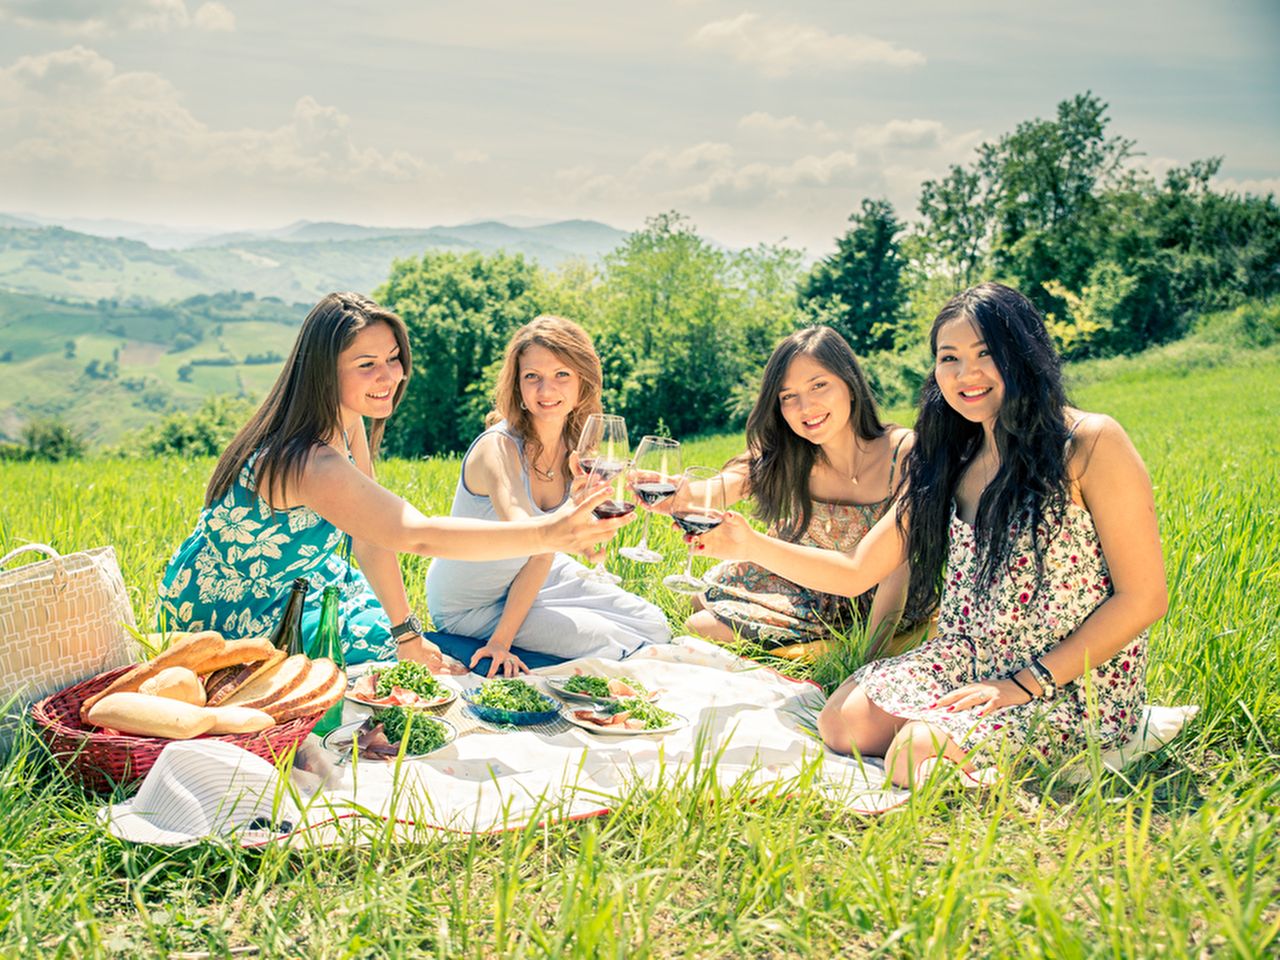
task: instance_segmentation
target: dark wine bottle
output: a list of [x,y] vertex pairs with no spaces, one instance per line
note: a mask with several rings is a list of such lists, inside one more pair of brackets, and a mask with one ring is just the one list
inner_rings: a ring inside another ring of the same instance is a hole
[[294,580],[284,612],[271,638],[272,645],[290,655],[305,653],[302,635],[302,615],[310,582],[305,578],[299,578]]
[[[313,659],[326,657],[332,660],[341,668],[345,668],[345,659],[341,636],[339,618],[340,587],[336,585],[325,586],[322,596],[319,624],[308,654]],[[328,710],[313,729],[314,734],[322,737],[342,723],[344,699],[340,700]]]

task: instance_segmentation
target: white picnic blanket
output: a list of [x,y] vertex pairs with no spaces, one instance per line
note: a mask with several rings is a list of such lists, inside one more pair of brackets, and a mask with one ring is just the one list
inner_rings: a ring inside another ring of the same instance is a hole
[[[684,637],[669,645],[646,647],[623,662],[583,659],[534,672],[541,677],[578,674],[632,677],[660,695],[659,704],[688,720],[685,726],[664,735],[614,736],[592,733],[562,721],[534,730],[475,727],[432,755],[399,764],[364,761],[325,768],[324,753],[312,742],[302,769],[292,773],[296,805],[289,806],[294,843],[343,842],[372,827],[410,834],[425,827],[450,831],[485,832],[519,828],[530,823],[600,815],[636,789],[653,788],[697,777],[713,777],[721,788],[785,791],[809,778],[836,803],[855,812],[878,813],[903,805],[911,794],[886,784],[879,762],[855,760],[826,751],[813,733],[814,720],[825,699],[818,686],[789,678],[699,639]],[[1140,738],[1103,760],[1116,768],[1169,740],[1196,709],[1150,707]],[[479,676],[440,677],[456,690],[480,685]],[[240,841],[250,845],[275,838],[269,831],[241,832]],[[109,829],[128,840],[127,831],[112,829],[111,807],[101,811]],[[965,785],[981,785],[981,780],[963,777]]]

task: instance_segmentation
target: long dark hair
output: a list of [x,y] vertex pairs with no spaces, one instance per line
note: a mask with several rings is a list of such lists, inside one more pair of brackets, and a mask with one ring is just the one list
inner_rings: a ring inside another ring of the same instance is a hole
[[579,378],[579,396],[563,427],[564,453],[560,465],[563,476],[569,477],[568,458],[589,415],[601,412],[602,368],[590,336],[575,322],[559,316],[547,314],[539,316],[517,330],[509,342],[495,388],[494,409],[485,417],[487,426],[505,419],[512,430],[523,439],[525,461],[531,468],[542,451],[542,446],[527,410],[522,407],[519,380],[519,359],[524,350],[536,344],[552,352],[560,362],[576,372]]
[[[350,345],[359,331],[375,323],[386,323],[397,341],[404,378],[394,389],[392,411],[402,399],[412,367],[406,327],[400,317],[361,294],[347,292],[326,294],[307,315],[280,374],[263,403],[221,455],[206,490],[205,506],[209,506],[224,497],[253,453],[261,448],[255,472],[269,477],[271,500],[285,500],[289,482],[296,480],[316,444],[325,443],[342,429],[337,370],[339,354]],[[385,419],[373,419],[369,428],[370,455],[376,455],[385,427]]]
[[[1029,531],[1038,574],[1043,575],[1041,540],[1060,524],[1068,501],[1066,398],[1059,359],[1040,313],[1026,297],[1005,285],[988,282],[966,290],[949,300],[935,318],[930,335],[931,349],[936,358],[938,333],[943,324],[964,317],[976,324],[1004,384],[1004,396],[993,431],[1001,466],[980,496],[975,523],[980,587],[990,584],[1009,561],[1022,531]],[[932,371],[922,386],[914,447],[905,461],[907,492],[898,503],[897,522],[901,530],[906,520],[911,595],[936,602],[941,592],[953,498],[959,479],[983,443],[983,425],[969,421],[947,404]]]
[[849,344],[836,330],[823,326],[813,326],[791,333],[776,346],[765,367],[758,397],[747,421],[747,435],[750,491],[757,502],[757,515],[766,522],[776,526],[784,539],[796,540],[809,525],[813,507],[809,486],[810,474],[819,457],[826,461],[820,447],[797,435],[782,416],[779,398],[788,366],[798,355],[808,355],[846,384],[850,393],[850,425],[858,438],[865,441],[881,437],[887,430],[879,417],[872,394]]

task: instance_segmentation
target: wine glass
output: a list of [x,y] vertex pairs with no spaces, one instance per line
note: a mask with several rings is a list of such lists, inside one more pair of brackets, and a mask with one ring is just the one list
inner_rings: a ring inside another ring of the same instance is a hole
[[[673,496],[676,488],[675,481],[682,471],[680,442],[673,439],[647,435],[642,438],[637,450],[630,473],[631,488],[643,504],[649,509]],[[646,511],[642,538],[638,545],[622,548],[619,552],[623,557],[637,562],[649,564],[661,561],[664,555],[648,547],[647,538],[651,513]]]
[[[687,469],[681,474],[672,498],[671,516],[686,534],[695,535],[707,532],[722,523],[725,510],[725,481],[720,471],[712,468],[695,466]],[[703,592],[707,585],[702,579],[691,575],[694,544],[690,542],[684,572],[664,577],[663,583],[674,592],[693,595]]]
[[[584,425],[576,450],[580,467],[588,473],[587,491],[595,489],[600,482],[612,483],[614,487],[611,498],[603,501],[592,510],[599,519],[623,516],[635,509],[635,504],[626,500],[625,477],[630,463],[625,421],[619,415],[591,414]],[[577,576],[590,582],[620,584],[621,578],[607,571],[601,558],[591,568],[579,570]]]

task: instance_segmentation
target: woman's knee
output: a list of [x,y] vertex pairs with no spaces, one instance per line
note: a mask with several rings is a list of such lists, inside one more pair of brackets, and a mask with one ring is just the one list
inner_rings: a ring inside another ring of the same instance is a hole
[[732,629],[708,610],[704,609],[695,612],[688,617],[685,622],[685,628],[688,632],[722,643],[732,643],[735,639]]
[[893,737],[899,721],[874,704],[858,686],[847,682],[835,691],[820,713],[818,719],[818,731],[825,745],[836,752],[847,754],[856,752],[862,755],[883,756]]
[[916,770],[924,760],[947,755],[951,740],[945,732],[924,721],[908,721],[896,734],[886,755],[886,771],[897,786],[911,787]]

